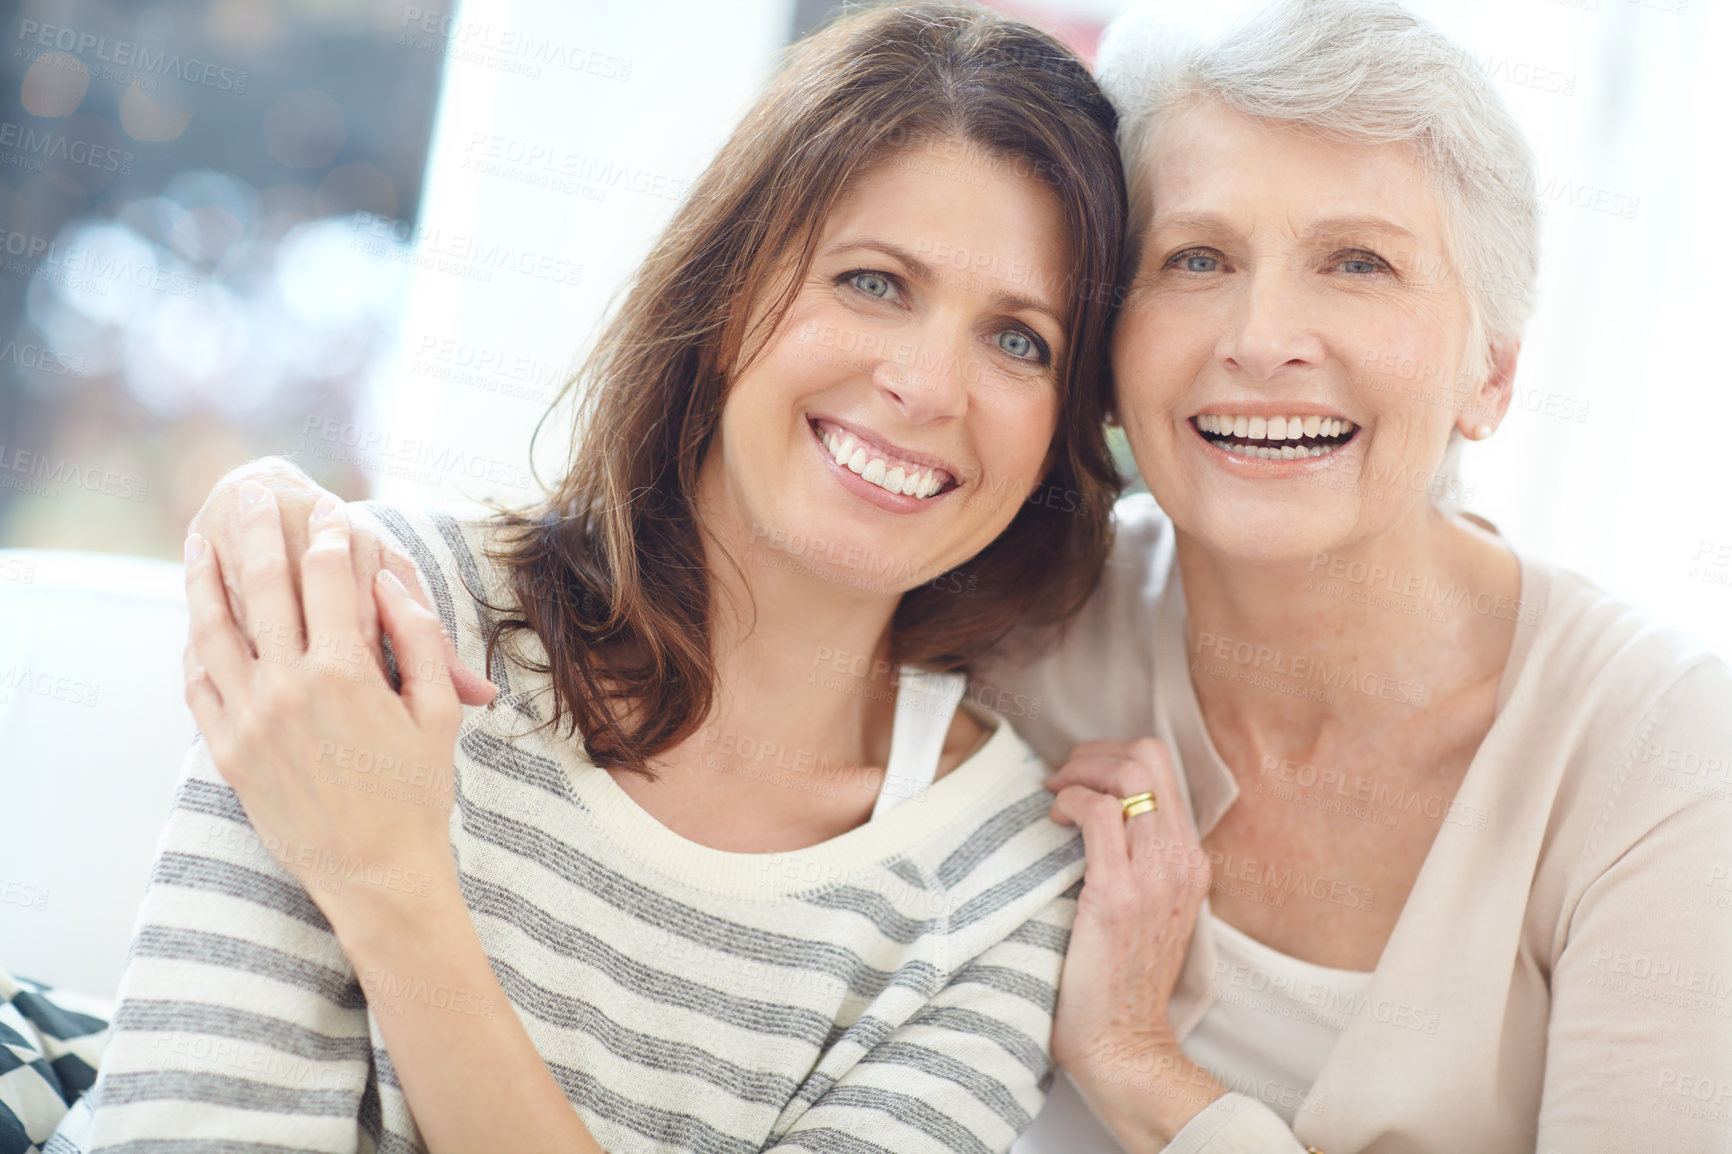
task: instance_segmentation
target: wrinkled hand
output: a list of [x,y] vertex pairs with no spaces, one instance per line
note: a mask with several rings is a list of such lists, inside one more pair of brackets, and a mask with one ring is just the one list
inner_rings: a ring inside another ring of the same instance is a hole
[[[1050,813],[1056,822],[1081,827],[1086,847],[1086,872],[1059,992],[1053,1034],[1053,1054],[1127,1149],[1158,1148],[1224,1088],[1184,1058],[1168,1017],[1168,1003],[1182,971],[1197,915],[1211,883],[1210,864],[1201,848],[1163,743],[1148,737],[1134,742],[1097,741],[1079,745],[1046,786],[1056,794]],[[1152,791],[1159,809],[1126,819],[1120,799]]]
[[[265,457],[234,470],[218,481],[190,524],[189,531],[202,537],[215,551],[233,620],[247,622],[248,600],[239,576],[242,569],[243,531],[246,521],[245,497],[256,492],[248,486],[256,483],[275,497],[282,526],[284,548],[293,590],[299,595],[301,576],[298,562],[308,549],[310,515],[315,503],[328,494],[295,465],[281,457]],[[379,669],[384,670],[379,613],[371,589],[380,570],[392,572],[422,606],[431,608],[413,564],[362,525],[351,525],[350,561],[354,584],[360,595],[355,599],[362,642],[374,653]],[[465,668],[452,647],[445,654],[460,701],[467,705],[487,705],[498,692],[491,682]]]
[[449,643],[436,616],[413,599],[388,569],[368,589],[399,662],[401,693],[387,685],[361,633],[349,528],[343,507],[334,497],[314,511],[298,593],[285,550],[283,523],[268,492],[240,518],[237,584],[251,615],[246,632],[231,617],[216,553],[196,533],[187,539],[187,579],[192,641],[186,667],[186,697],[219,772],[236,792],[267,849],[303,884],[342,938],[343,926],[387,904],[455,882],[448,834],[454,748],[462,711],[445,663]]

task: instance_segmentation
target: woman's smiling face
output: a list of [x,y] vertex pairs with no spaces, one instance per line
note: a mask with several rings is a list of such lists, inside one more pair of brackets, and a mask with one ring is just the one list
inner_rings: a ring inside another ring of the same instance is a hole
[[1253,119],[1206,99],[1176,112],[1160,127],[1145,156],[1153,208],[1112,350],[1118,408],[1140,470],[1156,498],[1180,529],[1224,556],[1290,561],[1380,536],[1429,497],[1459,412],[1482,411],[1478,380],[1464,359],[1471,317],[1449,254],[1444,212],[1416,155],[1404,146],[1336,142]]
[[813,260],[780,324],[732,382],[700,482],[700,506],[711,526],[727,524],[751,550],[748,560],[810,573],[865,592],[899,593],[935,578],[979,552],[1006,528],[1043,475],[1056,427],[1070,300],[1063,290],[1069,253],[1057,198],[1048,187],[975,150],[936,143],[900,152],[856,180],[820,229]]

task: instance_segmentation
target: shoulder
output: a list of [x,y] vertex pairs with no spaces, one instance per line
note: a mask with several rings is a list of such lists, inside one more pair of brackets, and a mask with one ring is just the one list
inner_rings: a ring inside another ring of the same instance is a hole
[[1114,543],[1097,590],[1071,619],[1057,628],[1015,631],[975,669],[980,701],[1007,714],[1039,753],[1056,765],[1078,741],[1105,738],[1136,738],[1153,732],[1154,624],[1170,585],[1174,554],[1172,524],[1148,494],[1137,494],[1120,499],[1114,510]]
[[1648,611],[1611,594],[1580,573],[1539,561],[1524,559],[1524,572],[1533,576],[1539,589],[1522,591],[1521,609],[1537,616],[1539,629],[1533,654],[1566,663],[1558,672],[1564,672],[1584,687],[1608,674],[1636,674],[1650,687],[1658,674],[1682,672],[1685,667],[1712,656],[1706,646],[1694,636],[1665,624]]
[[1526,693],[1533,721],[1584,740],[1590,732],[1601,738],[1612,736],[1609,730],[1648,731],[1664,724],[1719,723],[1723,732],[1732,727],[1732,698],[1727,697],[1727,666],[1700,639],[1663,623],[1648,611],[1614,596],[1575,572],[1529,560],[1523,570],[1537,578],[1538,590],[1523,592],[1521,609],[1533,613],[1537,625],[1522,669],[1520,690]]
[[[499,544],[498,525],[485,510],[411,506],[365,500],[350,504],[351,515],[415,566],[430,605],[453,640],[460,658],[470,669],[481,672],[500,687],[502,698],[512,699],[527,671],[505,646],[495,650],[489,663],[488,646],[497,625],[515,603],[504,569],[489,554]],[[532,665],[545,656],[533,634],[518,634],[512,640]]]
[[1732,829],[1732,670],[1697,638],[1658,621],[1651,613],[1611,595],[1577,573],[1529,561],[1525,567],[1545,582],[1537,627],[1518,688],[1523,725],[1520,744],[1539,752],[1549,745],[1564,758],[1553,817],[1560,831],[1574,827],[1580,838],[1564,837],[1565,844],[1581,844],[1580,866],[1591,871],[1616,860],[1655,830]]
[[1044,787],[1048,765],[1004,717],[982,713],[981,725],[990,732],[985,743],[969,760],[901,808],[930,805],[932,820],[914,855],[957,909],[970,909],[972,918],[1002,913],[1020,924],[1082,877],[1083,848],[1079,832],[1051,821],[1052,794]]
[[[381,539],[409,559],[423,577],[445,589],[454,585],[461,592],[491,594],[492,590],[475,582],[472,578],[498,579],[486,554],[492,527],[484,514],[469,510],[403,505],[371,500],[349,504],[351,515],[358,514]],[[470,583],[477,586],[472,590],[465,587]]]

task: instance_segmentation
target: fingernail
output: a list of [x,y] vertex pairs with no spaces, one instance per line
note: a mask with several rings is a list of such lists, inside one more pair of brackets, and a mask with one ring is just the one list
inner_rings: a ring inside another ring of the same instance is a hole
[[321,520],[330,517],[341,507],[342,503],[336,496],[326,493],[319,498],[312,510],[311,520]]
[[266,495],[266,490],[261,484],[253,480],[248,480],[243,486],[240,496],[240,504],[243,509],[250,509],[257,505]]
[[394,593],[407,593],[406,588],[397,576],[388,569],[380,569],[376,579]]
[[205,541],[199,533],[189,533],[184,542],[184,556],[186,563],[190,564],[204,555]]

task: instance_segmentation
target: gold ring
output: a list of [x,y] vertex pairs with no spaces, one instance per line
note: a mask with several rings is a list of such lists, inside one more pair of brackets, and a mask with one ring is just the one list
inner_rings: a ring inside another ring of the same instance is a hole
[[1145,792],[1120,799],[1125,820],[1143,813],[1155,812],[1159,809],[1155,796],[1152,792]]

